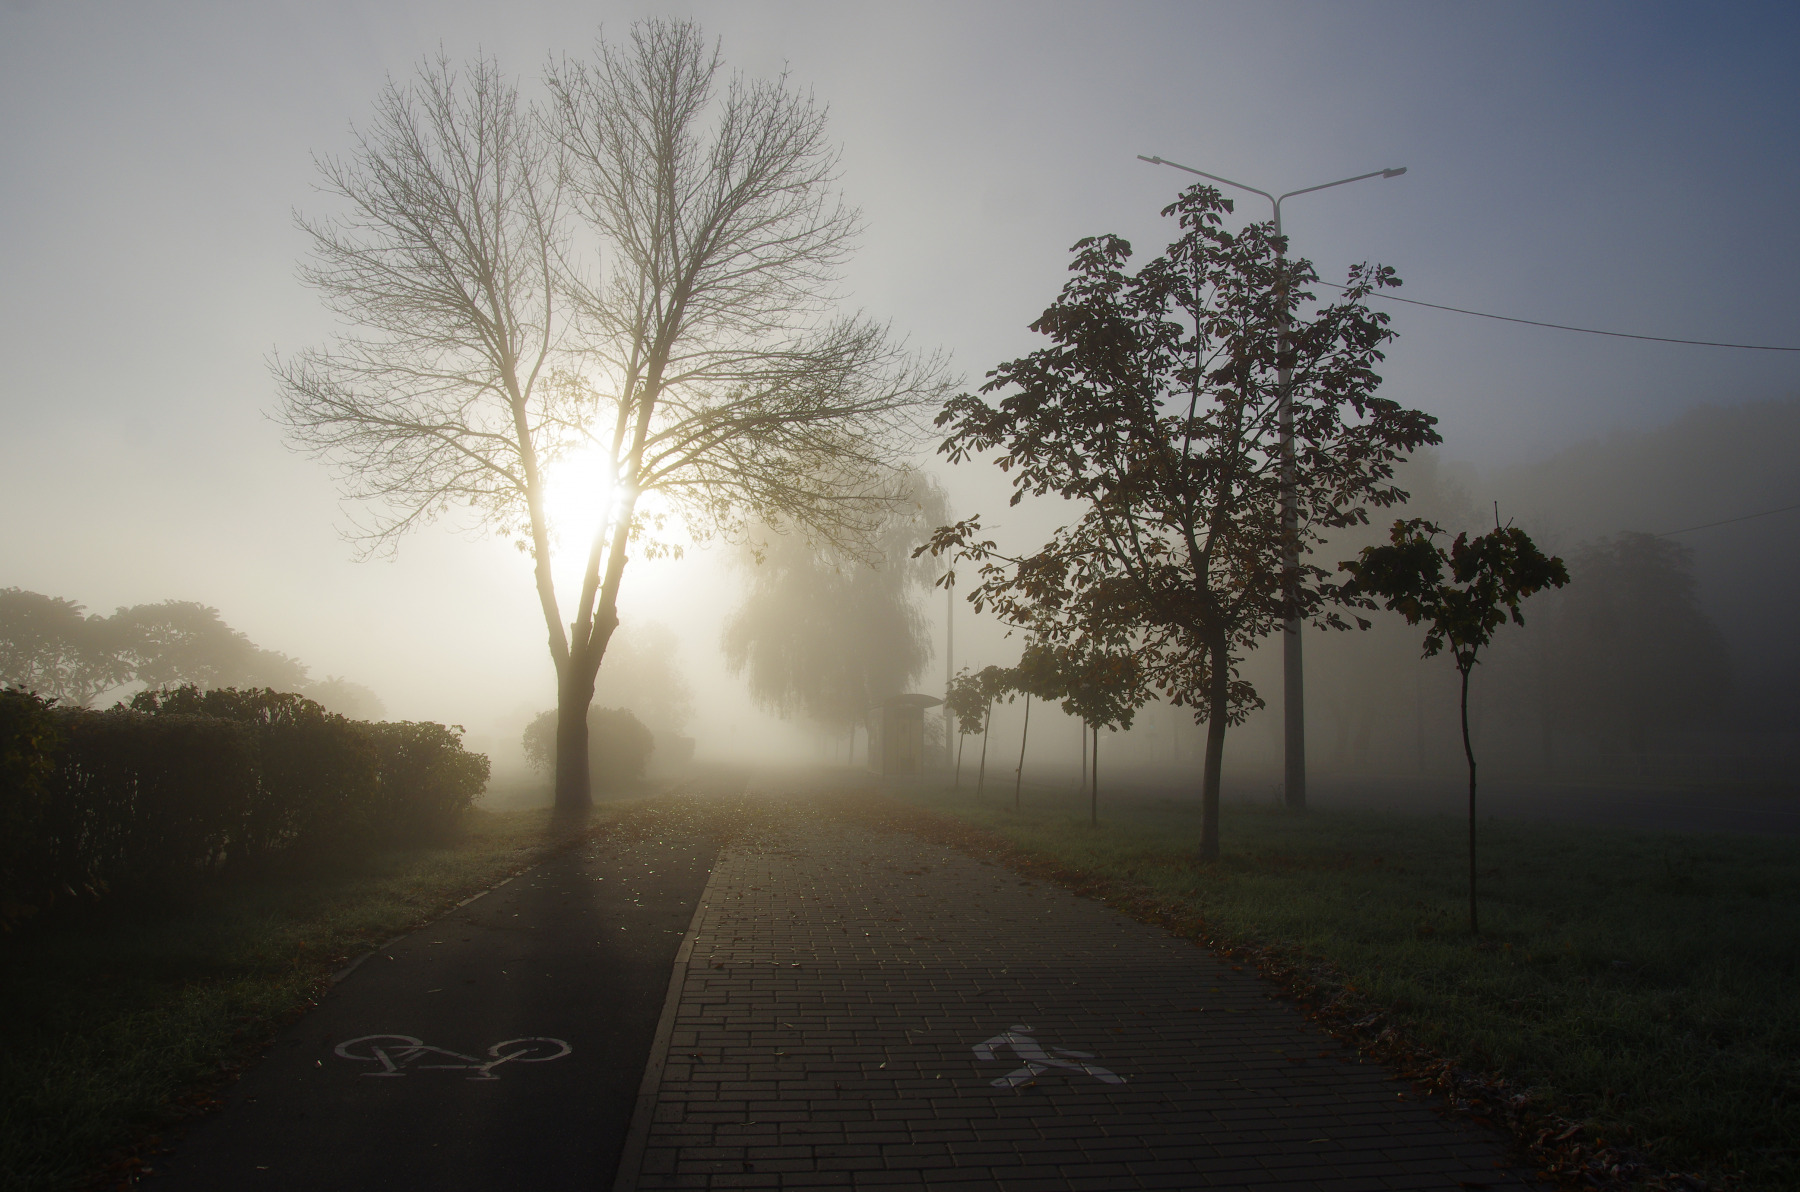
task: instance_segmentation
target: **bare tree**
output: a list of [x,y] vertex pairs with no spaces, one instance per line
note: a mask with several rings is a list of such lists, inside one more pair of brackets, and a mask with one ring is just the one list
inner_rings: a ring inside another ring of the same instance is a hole
[[[527,114],[493,62],[475,62],[460,80],[443,61],[425,68],[411,87],[390,87],[352,163],[322,162],[327,189],[350,201],[353,214],[333,223],[306,223],[316,254],[304,277],[364,333],[278,366],[289,428],[296,443],[335,461],[352,491],[382,508],[370,535],[380,544],[454,505],[467,504],[530,552],[558,679],[557,806],[587,806],[586,715],[607,643],[618,623],[617,602],[628,553],[677,549],[660,532],[672,516],[697,540],[755,522],[792,525],[846,547],[861,541],[894,498],[888,467],[910,444],[919,411],[943,395],[937,362],[914,359],[869,320],[832,318],[833,287],[857,224],[833,193],[836,163],[820,109],[779,81],[718,83],[721,62],[693,24],[650,22],[633,28],[628,48],[600,45],[593,63],[553,62],[547,112]],[[555,534],[545,500],[544,469],[576,449],[597,458],[605,489],[573,610],[563,609],[551,577]]]

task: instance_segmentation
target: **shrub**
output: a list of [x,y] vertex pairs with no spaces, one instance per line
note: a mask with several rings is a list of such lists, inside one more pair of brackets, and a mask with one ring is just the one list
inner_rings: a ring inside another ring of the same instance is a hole
[[62,744],[62,730],[52,710],[56,701],[19,688],[0,689],[0,928],[6,928],[35,910],[34,896],[53,887],[44,841],[44,816],[49,804],[54,755]]
[[[642,779],[655,744],[654,734],[629,710],[595,707],[588,710],[590,780],[596,789],[611,789]],[[553,710],[540,714],[525,730],[522,744],[528,763],[539,772],[550,773],[554,768],[557,713]]]
[[53,707],[56,701],[18,690],[0,691],[0,929],[62,899],[120,889],[165,890],[271,854],[401,840],[443,831],[480,794],[488,778],[488,759],[462,750],[461,730],[430,723],[366,724],[347,720],[302,697],[270,690],[199,690],[192,686],[140,694],[130,707],[101,712]]
[[332,713],[303,696],[266,689],[201,689],[190,685],[172,689],[144,691],[132,699],[132,710],[158,715],[182,714],[212,717],[247,725],[255,736],[258,790],[250,805],[238,839],[237,858],[242,859],[291,847],[342,847],[373,828],[380,776],[376,752],[363,726]]
[[428,722],[361,723],[358,727],[375,755],[379,777],[377,798],[371,821],[375,835],[389,839],[442,832],[484,791],[491,771],[488,757],[462,749],[460,729]]
[[257,791],[255,741],[245,725],[190,713],[158,717],[122,709],[100,712],[59,710],[66,742],[56,756],[52,798],[46,808],[44,842],[61,888],[94,896],[117,887],[141,891],[180,887],[220,869],[229,857],[254,806]]

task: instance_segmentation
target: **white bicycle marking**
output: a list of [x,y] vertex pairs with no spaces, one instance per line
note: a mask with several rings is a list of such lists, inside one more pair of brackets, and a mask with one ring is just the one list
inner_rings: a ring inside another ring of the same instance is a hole
[[416,1037],[390,1034],[363,1036],[340,1043],[334,1050],[338,1056],[355,1061],[380,1063],[381,1070],[361,1073],[368,1077],[401,1077],[407,1075],[403,1068],[475,1070],[469,1080],[498,1080],[491,1070],[509,1062],[546,1062],[570,1055],[573,1047],[564,1040],[545,1037],[528,1037],[504,1041],[487,1048],[487,1060],[428,1045]]
[[[1124,1084],[1126,1080],[1100,1065],[1084,1062],[1094,1058],[1092,1054],[1059,1047],[1046,1048],[1029,1035],[1030,1026],[1015,1024],[1009,1030],[974,1046],[973,1051],[977,1060],[988,1061],[996,1059],[996,1049],[1011,1049],[1017,1059],[1024,1061],[1023,1066],[990,1082],[993,1087],[1018,1087],[1034,1081],[1037,1076],[1052,1069],[1062,1069],[1089,1075],[1109,1084]],[[1055,1058],[1051,1053],[1072,1058],[1077,1062]]]

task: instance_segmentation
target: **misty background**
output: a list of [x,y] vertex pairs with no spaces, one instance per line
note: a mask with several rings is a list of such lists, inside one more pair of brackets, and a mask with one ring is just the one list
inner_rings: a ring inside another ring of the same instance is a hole
[[[945,348],[971,388],[995,364],[1038,346],[1026,327],[1058,291],[1076,238],[1120,232],[1148,259],[1174,235],[1157,214],[1191,178],[1134,159],[1154,154],[1278,192],[1396,165],[1409,173],[1290,200],[1284,230],[1327,280],[1363,259],[1394,265],[1410,298],[1550,322],[1680,338],[1800,346],[1791,285],[1799,260],[1796,14],[1785,6],[1519,5],[1477,10],[1403,4],[906,5],[883,10],[805,4],[225,5],[7,3],[0,10],[0,341],[9,365],[0,394],[0,584],[82,602],[93,614],[176,599],[210,607],[257,646],[374,692],[390,717],[460,723],[501,774],[523,768],[520,733],[556,699],[527,562],[509,543],[446,521],[405,541],[394,559],[359,562],[337,532],[349,519],[326,469],[282,446],[265,358],[328,337],[331,317],[294,276],[305,245],[291,212],[322,210],[313,157],[344,152],[387,77],[406,77],[423,55],[492,53],[531,90],[548,54],[579,53],[643,15],[695,16],[746,75],[789,74],[830,107],[845,193],[869,228],[846,276],[846,301],[890,322],[921,349]],[[1800,503],[1800,353],[1737,351],[1577,335],[1396,304],[1384,396],[1437,415],[1445,445],[1407,470],[1418,512],[1464,529],[1511,519],[1565,558],[1629,532],[1655,536]],[[1793,616],[1800,509],[1676,535],[1725,670],[1696,685],[1646,647],[1589,661],[1589,671],[1635,657],[1680,698],[1649,709],[1649,743],[1532,695],[1532,645],[1564,611],[1540,597],[1479,672],[1474,689],[1485,774],[1565,780],[1696,781],[1695,756],[1734,786],[1785,790],[1779,759],[1792,751],[1800,638]],[[620,642],[654,643],[680,680],[657,714],[708,758],[816,757],[820,733],[758,707],[720,649],[726,626],[752,587],[731,550],[629,565]],[[1308,635],[1309,757],[1320,780],[1455,772],[1450,661],[1417,661],[1417,634],[1381,613],[1368,635]],[[986,464],[948,468],[925,450],[917,463],[943,485],[953,516],[982,512],[1010,545],[1035,545],[1051,527],[1005,508],[1005,482]],[[1199,735],[1184,714],[1150,707],[1127,750],[1104,738],[1103,757],[1180,770],[1197,762]],[[1232,736],[1227,771],[1241,794],[1276,780],[1279,715],[1263,711]],[[955,665],[1012,664],[1020,642],[959,606]],[[1033,763],[1075,765],[1075,724],[1033,717]],[[918,606],[937,650],[915,689],[942,694],[942,593]],[[603,666],[598,704],[620,691],[634,648]],[[1016,749],[1018,705],[995,712],[994,749]],[[1275,650],[1248,671],[1275,704]],[[1267,218],[1260,200],[1232,193],[1241,219]],[[1545,748],[1545,707],[1563,739]]]

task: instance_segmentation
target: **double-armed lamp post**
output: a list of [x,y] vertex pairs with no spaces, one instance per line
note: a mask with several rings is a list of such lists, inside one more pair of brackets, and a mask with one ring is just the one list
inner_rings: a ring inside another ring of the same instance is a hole
[[[1296,589],[1299,572],[1298,545],[1298,520],[1290,395],[1291,369],[1284,363],[1278,373],[1278,415],[1281,457],[1280,468],[1284,593],[1287,609],[1283,634],[1285,754],[1284,787],[1286,806],[1296,810],[1306,807],[1305,729],[1301,626]],[[1155,165],[1165,165],[1269,199],[1273,209],[1273,229],[1279,254],[1284,257],[1281,205],[1285,199],[1366,179],[1398,177],[1406,172],[1405,167],[1383,169],[1278,195],[1155,156],[1139,155],[1139,159]],[[1288,315],[1284,304],[1281,315],[1285,334]]]

